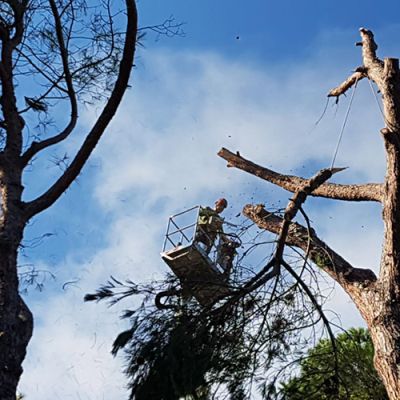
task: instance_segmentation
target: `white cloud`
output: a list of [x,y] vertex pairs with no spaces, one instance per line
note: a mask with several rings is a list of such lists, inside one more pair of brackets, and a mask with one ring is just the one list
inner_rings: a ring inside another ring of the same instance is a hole
[[[82,297],[113,275],[119,278],[148,279],[166,269],[158,258],[167,216],[179,209],[198,203],[208,203],[224,194],[231,203],[234,215],[254,195],[254,186],[258,185],[257,200],[269,201],[271,195],[277,197],[271,186],[245,174],[225,167],[225,162],[215,155],[220,147],[225,146],[261,164],[288,172],[291,168],[309,176],[322,166],[329,166],[340,128],[345,104],[341,105],[336,119],[331,106],[318,128],[310,129],[322,110],[326,89],[346,76],[337,67],[333,70],[324,59],[316,59],[305,65],[286,67],[284,71],[264,69],[257,65],[235,62],[210,53],[175,53],[170,51],[146,52],[133,85],[108,133],[97,149],[95,157],[100,166],[94,178],[96,207],[109,216],[109,226],[98,226],[102,232],[106,231],[106,246],[82,264],[77,264],[72,255],[60,268],[59,281],[77,275],[81,280],[64,293],[53,292],[51,301],[43,298],[30,301],[38,322],[25,366],[21,389],[31,400],[55,398],[94,399],[125,398],[125,380],[120,371],[121,364],[109,355],[110,344],[123,325],[117,321],[117,311],[92,304],[82,304]],[[337,180],[378,180],[383,168],[383,153],[378,132],[380,126],[379,115],[370,93],[362,89],[357,95],[336,164],[352,167]],[[313,215],[322,231],[322,237],[330,240],[338,251],[343,251],[350,259],[367,265],[369,260],[377,261],[381,228],[376,220],[369,220],[368,234],[360,231],[366,247],[354,240],[354,232],[359,226],[348,221],[357,216],[342,204],[331,208],[317,208]],[[348,325],[361,323],[354,310],[348,314],[348,303],[340,294],[332,304],[347,313],[344,322]],[[87,114],[87,122],[93,118],[93,114]],[[334,216],[334,224],[329,219],[330,213]],[[332,75],[327,83],[327,73]],[[246,193],[248,186],[253,193]]]
[[[143,228],[142,235],[132,232],[132,225],[140,223],[144,226],[145,222],[138,219],[133,220],[129,217],[118,219],[109,228],[107,248],[99,251],[87,264],[80,265],[70,259],[58,267],[57,282],[73,281],[70,285],[66,285],[65,290],[45,292],[41,298],[36,297],[30,304],[36,317],[36,325],[33,339],[29,347],[27,359],[24,364],[24,373],[20,387],[21,392],[27,394],[29,399],[57,398],[64,399],[95,399],[122,398],[126,397],[126,380],[121,371],[123,365],[120,358],[115,359],[110,355],[111,344],[118,333],[126,328],[126,323],[119,320],[118,315],[122,308],[133,308],[135,303],[134,299],[108,309],[105,304],[83,303],[83,296],[87,293],[92,292],[107,280],[112,275],[122,280],[134,277],[138,282],[159,276],[160,261],[158,255],[160,244],[153,237],[153,233]],[[71,277],[80,277],[76,283]]]

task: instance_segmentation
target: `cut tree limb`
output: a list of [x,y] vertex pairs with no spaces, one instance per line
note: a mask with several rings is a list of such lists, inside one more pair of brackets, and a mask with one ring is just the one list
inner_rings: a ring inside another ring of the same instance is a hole
[[325,182],[332,177],[334,173],[342,171],[345,168],[338,168],[334,169],[326,169],[320,170],[317,174],[304,184],[303,188],[298,190],[290,201],[285,210],[282,225],[277,242],[277,246],[275,254],[275,263],[280,265],[282,261],[283,253],[286,240],[291,222],[294,218],[308,196]]
[[[234,153],[223,147],[217,154],[228,162],[227,166],[237,168],[277,185],[291,192],[295,192],[299,190],[307,184],[308,180],[300,177],[281,174],[269,169],[256,164],[246,159],[240,155]],[[311,193],[311,196],[328,198],[340,200],[353,201],[373,201],[382,202],[383,194],[384,189],[382,184],[373,183],[358,185],[348,185],[325,183]]]
[[330,90],[329,94],[328,92],[328,97],[335,97],[338,99],[340,95],[342,95],[346,93],[348,89],[350,89],[353,85],[357,84],[357,82],[365,77],[367,77],[366,73],[359,68],[348,78],[337,87]]
[[[344,169],[342,168],[337,168],[335,169],[324,169],[318,172],[315,176],[305,183],[303,187],[296,192],[286,208],[279,231],[275,253],[273,257],[264,268],[260,271],[248,282],[244,286],[241,290],[242,293],[251,291],[259,287],[274,277],[279,275],[281,264],[284,262],[283,257],[284,248],[286,243],[292,221],[308,196],[317,188],[327,180],[335,173]],[[310,231],[307,229],[308,238],[305,252],[308,254],[310,249]]]
[[[317,236],[313,230],[312,233],[309,252],[309,257],[313,263],[320,267],[326,272],[347,291],[350,286],[353,292],[355,287],[363,288],[376,281],[376,277],[372,270],[367,269],[355,268],[320,239]],[[276,234],[280,234],[283,221],[283,219],[267,211],[263,205],[249,205],[244,206],[243,214],[254,222],[260,228]],[[308,239],[309,235],[308,229],[297,223],[291,223],[286,238],[286,244],[292,246],[299,248],[306,252],[309,243]]]

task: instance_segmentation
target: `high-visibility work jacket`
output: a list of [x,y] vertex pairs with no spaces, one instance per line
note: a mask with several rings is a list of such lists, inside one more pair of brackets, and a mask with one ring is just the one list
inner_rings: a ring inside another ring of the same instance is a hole
[[201,229],[209,236],[211,240],[215,240],[217,234],[223,233],[223,218],[214,210],[209,207],[200,207],[199,213],[198,224]]

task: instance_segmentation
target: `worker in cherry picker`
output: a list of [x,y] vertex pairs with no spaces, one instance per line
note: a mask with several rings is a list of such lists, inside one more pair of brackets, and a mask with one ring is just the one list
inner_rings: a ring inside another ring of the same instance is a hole
[[195,242],[203,244],[205,247],[204,249],[207,255],[209,254],[218,236],[219,236],[219,241],[217,247],[217,256],[216,261],[222,268],[225,279],[229,279],[230,274],[234,258],[236,254],[236,249],[241,244],[235,240],[231,240],[228,236],[224,234],[223,227],[224,219],[219,215],[224,211],[228,204],[226,199],[220,198],[215,203],[214,209],[207,207],[200,207]]
[[219,215],[224,211],[228,204],[226,199],[221,198],[216,201],[213,209],[209,207],[200,207],[196,233],[195,238],[195,242],[203,244],[205,246],[204,251],[205,249],[206,254],[209,254],[218,235],[223,235],[223,225],[224,219]]

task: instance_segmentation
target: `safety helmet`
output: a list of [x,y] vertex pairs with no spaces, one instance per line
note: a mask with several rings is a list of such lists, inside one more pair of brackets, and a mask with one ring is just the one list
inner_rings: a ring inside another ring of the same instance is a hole
[[219,204],[223,206],[225,209],[228,205],[228,203],[226,199],[225,198],[222,198],[218,199],[215,203],[215,204]]

